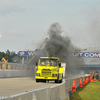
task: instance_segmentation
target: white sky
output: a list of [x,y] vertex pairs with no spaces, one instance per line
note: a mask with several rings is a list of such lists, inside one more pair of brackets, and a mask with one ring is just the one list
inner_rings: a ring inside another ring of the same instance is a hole
[[70,37],[73,44],[79,47],[85,47],[90,45],[91,46],[95,46],[93,45],[100,46],[100,0],[0,0],[0,36],[1,34],[0,41],[0,51],[4,51],[4,52],[8,49],[11,51],[17,51],[15,52],[26,50],[31,50],[33,51],[41,45],[41,44],[48,35],[47,36],[47,32],[51,24],[55,22],[58,22],[61,26],[64,32],[62,35],[64,36],[68,36]]

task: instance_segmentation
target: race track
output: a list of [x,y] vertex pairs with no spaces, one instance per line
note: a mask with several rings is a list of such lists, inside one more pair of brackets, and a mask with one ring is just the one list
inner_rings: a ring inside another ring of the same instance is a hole
[[52,81],[48,83],[49,82],[44,83],[38,82],[40,83],[36,83],[34,79],[35,78],[29,77],[21,77],[19,78],[0,78],[0,97],[5,96],[9,96],[17,94],[24,92],[30,91],[33,90],[42,88],[49,87],[57,85],[58,84],[54,83],[54,81]]

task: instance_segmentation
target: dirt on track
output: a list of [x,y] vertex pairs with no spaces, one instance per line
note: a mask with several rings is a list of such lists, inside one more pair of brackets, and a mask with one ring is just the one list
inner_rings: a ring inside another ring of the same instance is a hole
[[54,81],[52,81],[45,83],[40,83],[42,82],[36,83],[34,79],[35,78],[29,77],[22,77],[18,78],[0,78],[0,97],[5,96],[9,96],[21,93],[28,91],[29,91],[42,88],[49,87],[57,85],[58,84],[54,83]]

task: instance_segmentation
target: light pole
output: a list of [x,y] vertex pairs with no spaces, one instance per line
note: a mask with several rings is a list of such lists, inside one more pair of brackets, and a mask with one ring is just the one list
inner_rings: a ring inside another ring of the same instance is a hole
[[89,51],[90,49],[90,43],[89,45]]
[[83,51],[84,49],[84,43],[83,45]]
[[96,43],[94,43],[95,47],[94,46],[95,49],[93,50],[96,50]]

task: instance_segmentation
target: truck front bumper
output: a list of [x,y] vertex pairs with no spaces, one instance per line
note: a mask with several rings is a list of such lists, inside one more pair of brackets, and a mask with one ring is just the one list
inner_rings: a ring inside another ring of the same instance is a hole
[[35,76],[35,79],[40,79],[51,80],[57,80],[57,77],[48,77],[44,76],[46,77]]

